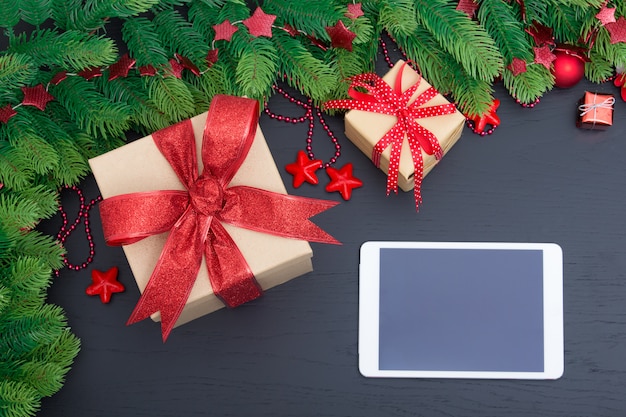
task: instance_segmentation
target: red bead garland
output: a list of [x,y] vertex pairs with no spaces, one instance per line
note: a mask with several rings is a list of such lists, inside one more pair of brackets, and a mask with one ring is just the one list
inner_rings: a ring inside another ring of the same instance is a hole
[[319,168],[327,168],[334,164],[341,155],[341,145],[326,122],[319,107],[313,105],[311,99],[308,99],[306,103],[292,96],[277,85],[273,85],[274,90],[292,103],[297,105],[305,110],[305,115],[298,117],[291,117],[276,114],[269,109],[267,101],[265,104],[264,111],[271,119],[293,124],[302,123],[309,121],[309,127],[306,139],[306,153],[311,160],[316,159],[313,150],[313,135],[315,124],[315,114],[334,145],[335,150],[334,155],[330,158],[328,162],[323,162]]
[[[58,208],[62,218],[62,225],[56,237],[63,247],[67,239],[76,229],[80,223],[84,224],[86,236],[89,246],[89,254],[86,260],[79,264],[72,264],[64,253],[63,258],[63,262],[68,269],[76,271],[86,268],[93,260],[95,253],[95,247],[89,223],[89,215],[90,211],[98,202],[102,200],[101,196],[91,200],[87,203],[82,191],[77,186],[63,187],[64,190],[70,190],[76,192],[79,198],[80,204],[76,219],[70,224],[65,210],[61,203]],[[59,269],[54,273],[59,276]]]

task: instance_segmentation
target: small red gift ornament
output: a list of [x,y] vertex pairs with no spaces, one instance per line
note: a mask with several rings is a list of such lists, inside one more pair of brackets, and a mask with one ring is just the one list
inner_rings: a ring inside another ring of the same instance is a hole
[[613,124],[613,106],[615,102],[614,95],[593,93],[586,91],[583,97],[579,102],[576,126],[583,129],[596,130],[604,130]]

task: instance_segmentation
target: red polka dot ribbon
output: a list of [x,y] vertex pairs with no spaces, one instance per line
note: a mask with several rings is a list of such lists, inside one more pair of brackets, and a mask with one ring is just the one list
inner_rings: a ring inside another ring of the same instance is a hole
[[[373,149],[371,158],[375,165],[379,168],[381,155],[388,146],[392,145],[387,182],[387,196],[392,192],[398,193],[398,177],[401,151],[405,136],[408,141],[413,160],[415,185],[414,190],[416,210],[421,202],[421,186],[423,175],[423,160],[421,150],[430,155],[434,155],[439,161],[443,156],[443,151],[435,135],[417,122],[418,119],[450,114],[456,111],[455,105],[451,103],[440,105],[424,107],[424,105],[438,94],[437,90],[431,86],[412,100],[422,78],[402,93],[402,73],[406,63],[400,68],[393,87],[388,84],[376,74],[370,73],[358,75],[352,78],[348,93],[352,99],[336,100],[329,101],[324,104],[325,108],[350,109],[372,112],[395,116],[397,120],[396,124],[376,143]],[[357,88],[363,88],[366,92],[358,91]]]

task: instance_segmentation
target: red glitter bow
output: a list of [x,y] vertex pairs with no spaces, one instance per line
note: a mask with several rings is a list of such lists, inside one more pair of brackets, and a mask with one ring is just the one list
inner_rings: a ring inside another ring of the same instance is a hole
[[[372,160],[376,166],[380,168],[380,156],[388,146],[392,145],[387,182],[387,196],[392,191],[398,193],[398,175],[402,145],[406,135],[414,164],[414,178],[415,182],[414,193],[417,210],[421,201],[421,186],[423,175],[423,164],[422,149],[429,155],[434,155],[439,161],[443,156],[443,151],[435,135],[415,121],[418,119],[455,113],[456,109],[455,104],[450,104],[422,107],[426,103],[439,94],[436,89],[431,86],[421,93],[412,102],[412,98],[418,87],[421,79],[402,93],[402,73],[406,63],[404,63],[398,72],[393,88],[377,75],[372,73],[358,75],[352,78],[348,93],[354,100],[333,100],[325,103],[325,108],[353,109],[390,115],[397,117],[397,122],[375,145],[372,152]],[[365,89],[367,93],[357,91],[358,87]]]
[[128,324],[143,320],[157,311],[161,312],[163,341],[167,339],[185,305],[197,276],[204,255],[213,291],[228,307],[234,307],[258,297],[262,292],[241,252],[221,222],[253,230],[280,236],[326,243],[340,243],[307,219],[333,206],[336,202],[292,196],[245,186],[227,187],[246,157],[255,136],[259,113],[257,100],[217,95],[212,101],[204,130],[201,154],[204,169],[199,174],[194,134],[191,121],[187,120],[156,132],[152,136],[157,147],[168,161],[187,191],[165,190],[118,195],[104,200],[100,206],[105,239],[108,244],[119,245],[131,244],[151,235],[170,232],[158,261],[143,294],[129,319]]

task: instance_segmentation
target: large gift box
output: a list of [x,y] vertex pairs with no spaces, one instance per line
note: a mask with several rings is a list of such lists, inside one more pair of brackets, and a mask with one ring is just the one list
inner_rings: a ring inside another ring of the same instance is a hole
[[[350,95],[356,100],[336,100],[326,104],[331,108],[345,108],[352,109],[345,114],[345,135],[384,172],[389,175],[390,161],[394,147],[391,143],[378,155],[373,149],[381,139],[394,128],[405,122],[399,118],[409,115],[417,124],[416,130],[431,132],[439,143],[441,149],[428,153],[421,140],[421,156],[423,160],[423,172],[419,179],[429,173],[438,162],[460,138],[466,118],[449,101],[435,90],[426,80],[403,61],[398,61],[382,79],[387,84],[385,92],[380,87],[377,79],[372,77],[354,77],[358,81],[353,83]],[[404,138],[401,147],[397,177],[397,184],[403,191],[409,191],[414,188],[416,170],[407,135],[408,131],[402,125]],[[410,88],[415,88],[407,102],[403,102],[400,96]],[[359,87],[367,89],[368,94],[357,91]],[[433,110],[446,107],[446,111]]]
[[[90,160],[90,165],[105,202],[128,194],[141,197],[142,193],[163,190],[178,190],[182,192],[187,190],[150,135]],[[279,236],[219,222],[230,236],[245,259],[259,286],[264,290],[278,285],[312,270],[312,251],[308,241]],[[228,187],[243,185],[286,195],[286,190],[261,130],[257,127],[254,139],[242,164],[228,183]],[[143,293],[161,256],[169,234],[165,232],[146,237],[134,243],[122,246],[139,289]],[[202,256],[201,264],[185,305],[173,327],[182,324],[223,307],[225,303],[215,293],[210,282],[206,256]],[[203,164],[202,157],[203,136],[207,119],[207,112],[191,119],[197,154],[198,166],[201,172]],[[264,211],[265,203],[258,205],[249,210]],[[160,314],[149,311],[153,320],[160,321]],[[219,157],[221,150],[217,147],[208,151]],[[124,218],[123,208],[115,216]],[[287,203],[300,197],[288,196]],[[325,209],[336,203],[324,202]],[[256,128],[258,114],[252,116]],[[106,236],[107,228],[102,218]],[[274,217],[269,211],[267,217]],[[322,200],[304,199],[314,201]]]

